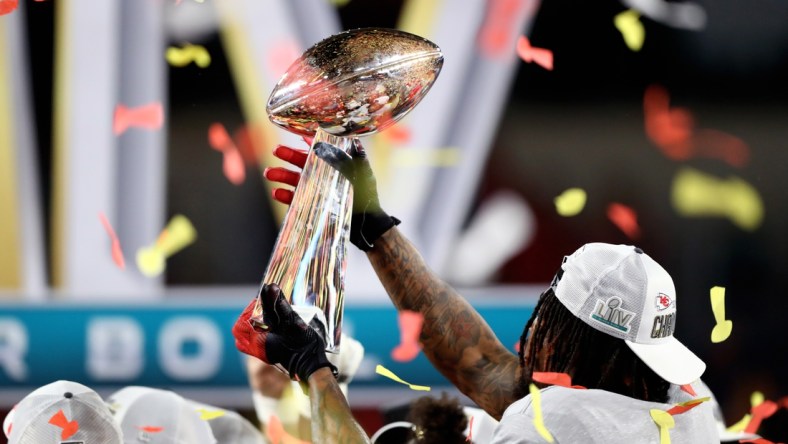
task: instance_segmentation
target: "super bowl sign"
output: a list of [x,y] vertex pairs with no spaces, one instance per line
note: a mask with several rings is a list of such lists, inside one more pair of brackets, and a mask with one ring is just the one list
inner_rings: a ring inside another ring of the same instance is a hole
[[[44,305],[6,304],[0,306],[0,404],[11,405],[26,391],[59,379],[75,380],[99,390],[131,385],[167,387],[176,390],[211,391],[213,397],[223,395],[223,403],[240,405],[248,402],[248,385],[243,356],[235,348],[231,328],[247,301],[225,301],[220,305],[203,302],[150,303],[146,305],[96,305],[59,303]],[[403,364],[391,359],[391,351],[400,343],[396,311],[389,306],[346,306],[346,330],[365,346],[365,361],[350,388],[371,390],[401,386],[374,373],[375,364],[382,364],[407,380],[421,385],[444,386],[450,385],[431,365],[422,353],[414,360]],[[532,310],[532,306],[497,305],[477,307],[507,347],[515,345]]]

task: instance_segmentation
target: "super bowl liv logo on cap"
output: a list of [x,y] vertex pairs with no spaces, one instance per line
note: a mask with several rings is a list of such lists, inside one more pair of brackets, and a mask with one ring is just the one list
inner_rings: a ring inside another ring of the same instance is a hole
[[622,308],[622,300],[618,297],[612,296],[605,302],[597,300],[595,308],[590,317],[594,320],[623,332],[629,332],[630,324],[634,316],[633,312],[626,310]]

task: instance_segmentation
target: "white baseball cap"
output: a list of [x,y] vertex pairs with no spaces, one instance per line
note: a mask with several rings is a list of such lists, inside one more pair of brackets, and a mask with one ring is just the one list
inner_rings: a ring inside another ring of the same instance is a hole
[[233,411],[227,410],[186,399],[186,400],[200,416],[200,418],[208,423],[218,444],[264,444],[263,434],[251,423],[238,413]]
[[9,444],[79,443],[90,444],[119,444],[123,442],[121,432],[110,411],[98,394],[86,386],[70,381],[56,381],[32,392],[16,405],[3,422],[3,429],[8,439]]
[[124,444],[217,444],[209,424],[202,419],[193,406],[180,396],[173,392],[148,387],[130,386],[117,391],[106,400],[113,412],[115,419],[121,426]]
[[564,262],[552,285],[557,298],[573,314],[595,329],[624,340],[633,352],[658,375],[670,383],[681,385],[692,383],[702,375],[706,366],[699,358],[673,336],[676,319],[676,292],[670,275],[656,262],[640,249],[633,246],[601,243],[589,243],[580,248],[571,255],[564,258]]

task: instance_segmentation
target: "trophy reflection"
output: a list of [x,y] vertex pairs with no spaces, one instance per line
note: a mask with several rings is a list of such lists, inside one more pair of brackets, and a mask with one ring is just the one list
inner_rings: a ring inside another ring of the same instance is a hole
[[[328,144],[347,153],[351,150],[355,137],[380,131],[398,121],[422,99],[434,82],[442,66],[443,58],[440,49],[433,43],[415,35],[395,30],[369,28],[341,32],[314,45],[292,64],[275,87],[267,104],[267,111],[272,122],[287,130],[314,139],[291,204],[287,212],[262,282],[279,286],[297,313],[324,338],[327,352],[338,352],[342,326],[347,245],[349,238],[353,191],[348,180],[315,154],[315,147]],[[259,295],[251,321],[265,330]]]

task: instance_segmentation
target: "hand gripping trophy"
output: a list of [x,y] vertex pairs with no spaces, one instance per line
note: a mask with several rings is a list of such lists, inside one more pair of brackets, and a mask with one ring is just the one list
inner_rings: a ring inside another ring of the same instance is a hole
[[[367,28],[338,33],[314,45],[290,66],[273,90],[267,105],[267,111],[272,122],[287,130],[313,139],[301,178],[282,226],[262,282],[279,286],[296,312],[323,337],[328,352],[338,353],[343,313],[346,253],[351,217],[353,191],[348,180],[324,160],[327,154],[348,157],[359,136],[383,130],[403,117],[425,96],[441,70],[443,59],[440,49],[430,41],[398,30]],[[259,296],[250,321],[265,331],[262,302]]]

